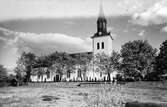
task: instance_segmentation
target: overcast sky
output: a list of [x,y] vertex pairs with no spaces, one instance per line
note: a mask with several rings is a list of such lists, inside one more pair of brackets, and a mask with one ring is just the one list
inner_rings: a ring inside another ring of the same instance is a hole
[[124,43],[133,40],[140,39],[144,39],[148,40],[150,44],[154,47],[158,49],[160,45],[163,41],[167,39],[167,0],[0,0],[0,63],[11,69],[16,66],[16,61],[22,51],[29,51],[33,52],[38,55],[45,54],[55,51],[64,51],[70,53],[91,51],[92,46],[90,37],[96,32],[96,21],[99,13],[99,9],[100,3],[102,3],[104,12],[108,22],[107,25],[109,30],[114,38],[113,45],[113,49],[119,51]]

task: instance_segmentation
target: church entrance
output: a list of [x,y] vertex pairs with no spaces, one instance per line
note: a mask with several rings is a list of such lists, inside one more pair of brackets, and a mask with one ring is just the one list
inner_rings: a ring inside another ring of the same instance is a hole
[[61,76],[57,75],[54,77],[54,82],[59,82],[60,81],[60,77]]
[[56,82],[59,82],[60,80],[60,76],[58,75],[56,75]]

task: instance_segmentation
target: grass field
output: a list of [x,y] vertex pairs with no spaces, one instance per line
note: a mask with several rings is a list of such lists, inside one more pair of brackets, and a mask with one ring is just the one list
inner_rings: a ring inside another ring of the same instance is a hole
[[126,102],[131,101],[148,102],[167,103],[167,83],[163,82],[137,82],[135,83],[129,83],[125,85],[119,85],[115,84],[92,86],[85,86],[69,88],[68,87],[64,88],[60,88],[52,86],[53,87],[43,86],[36,87],[28,86],[30,87],[25,86],[19,87],[6,87],[0,88],[0,102],[1,106],[6,107],[123,107]]

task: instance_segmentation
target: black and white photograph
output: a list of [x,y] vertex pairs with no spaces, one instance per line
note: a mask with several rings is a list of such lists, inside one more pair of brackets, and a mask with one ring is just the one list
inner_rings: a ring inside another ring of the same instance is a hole
[[0,0],[0,107],[167,107],[167,0]]

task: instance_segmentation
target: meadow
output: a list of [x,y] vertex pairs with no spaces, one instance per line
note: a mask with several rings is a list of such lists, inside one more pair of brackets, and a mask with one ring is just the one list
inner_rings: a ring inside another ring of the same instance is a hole
[[91,85],[87,84],[78,86],[77,85],[76,83],[39,83],[33,84],[33,83],[28,86],[12,87],[6,87],[0,88],[0,105],[4,107],[124,107],[125,103],[128,102],[138,101],[139,102],[146,102],[163,103],[167,103],[167,82],[130,82],[132,83],[122,84],[105,84]]

